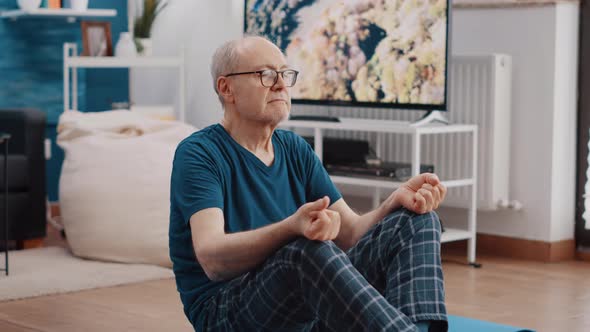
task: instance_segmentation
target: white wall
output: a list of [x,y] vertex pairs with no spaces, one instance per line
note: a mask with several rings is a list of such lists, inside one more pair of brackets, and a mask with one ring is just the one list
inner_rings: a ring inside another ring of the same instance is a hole
[[[573,238],[574,220],[576,99],[577,75],[578,3],[559,3],[556,5],[484,9],[453,8],[452,53],[458,54],[507,53],[513,56],[512,145],[510,199],[518,200],[524,204],[523,211],[478,212],[478,232],[541,241],[556,241]],[[179,45],[186,44],[188,57],[188,121],[200,128],[219,120],[222,112],[213,90],[209,70],[210,59],[213,51],[222,41],[240,36],[242,30],[243,0],[208,1],[174,0],[156,22],[153,34],[155,54],[173,54]],[[132,92],[134,100],[140,102],[163,102],[175,94],[175,78],[171,73],[151,72],[148,77],[135,73],[132,78]],[[466,211],[457,209],[441,209],[441,215],[448,226],[459,225],[466,223]],[[350,198],[348,203],[361,209],[367,206],[368,200]]]
[[555,63],[555,84],[553,146],[552,183],[553,194],[551,205],[552,209],[551,220],[551,239],[555,241],[573,237],[575,218],[576,151],[577,119],[578,44],[579,28],[579,10],[577,5],[557,5],[556,12],[556,32]]
[[[213,84],[209,72],[209,66],[213,52],[219,45],[228,40],[241,36],[243,27],[243,0],[222,0],[218,1],[202,0],[175,0],[169,2],[168,6],[156,20],[152,32],[152,37],[154,45],[154,55],[177,55],[179,47],[184,46],[187,59],[187,121],[200,128],[219,121],[222,115],[222,110],[213,89]],[[177,93],[177,75],[168,70],[133,70],[131,77],[131,92],[133,102],[140,104],[167,104]]]
[[[577,66],[578,3],[558,3],[557,5],[485,9],[455,9],[453,17],[452,44],[453,53],[458,54],[498,52],[513,55],[513,87],[511,147],[511,173],[510,198],[521,201],[524,206],[522,212],[509,211],[478,213],[478,232],[542,241],[556,241],[573,238],[575,215],[575,154]],[[444,210],[445,221],[463,220],[464,211]]]

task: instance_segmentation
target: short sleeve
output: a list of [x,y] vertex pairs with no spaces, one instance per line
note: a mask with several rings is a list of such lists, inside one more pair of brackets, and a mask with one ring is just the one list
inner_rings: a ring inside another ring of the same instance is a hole
[[294,134],[295,138],[295,145],[298,150],[298,154],[303,167],[303,174],[305,174],[306,180],[305,184],[306,188],[306,197],[308,202],[316,200],[327,195],[330,199],[330,205],[334,203],[342,197],[342,196],[333,183],[322,163],[310,145],[302,138]]
[[175,154],[171,178],[171,208],[176,208],[181,215],[185,224],[188,224],[192,215],[202,209],[217,207],[223,210],[223,203],[222,178],[219,169],[211,156],[204,147],[197,143],[191,142],[183,142],[178,147]]

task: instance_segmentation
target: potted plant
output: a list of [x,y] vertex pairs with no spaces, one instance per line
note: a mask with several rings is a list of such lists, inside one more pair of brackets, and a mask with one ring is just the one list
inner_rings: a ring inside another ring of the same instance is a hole
[[152,50],[151,31],[153,23],[161,11],[166,7],[168,3],[161,0],[143,0],[143,9],[142,14],[135,19],[134,26],[134,35],[136,47],[139,54],[148,56],[152,54]]

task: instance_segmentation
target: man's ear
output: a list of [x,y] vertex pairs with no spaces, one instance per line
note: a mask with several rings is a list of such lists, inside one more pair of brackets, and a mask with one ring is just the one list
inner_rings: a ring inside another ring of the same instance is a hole
[[218,77],[217,82],[217,90],[220,96],[224,96],[223,97],[226,103],[232,103],[234,102],[234,98],[233,91],[230,80],[226,77]]

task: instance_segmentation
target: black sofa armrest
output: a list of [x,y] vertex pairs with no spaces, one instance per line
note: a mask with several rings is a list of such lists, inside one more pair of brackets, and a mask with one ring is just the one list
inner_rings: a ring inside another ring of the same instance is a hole
[[25,192],[9,192],[9,204],[14,204],[13,209],[9,210],[15,219],[11,224],[11,239],[26,239],[37,238],[45,236],[46,206],[46,187],[45,146],[46,114],[40,110],[32,109],[0,109],[0,131],[11,135],[8,147],[10,157],[24,157],[26,166],[26,177],[28,183],[23,187],[29,189]]

